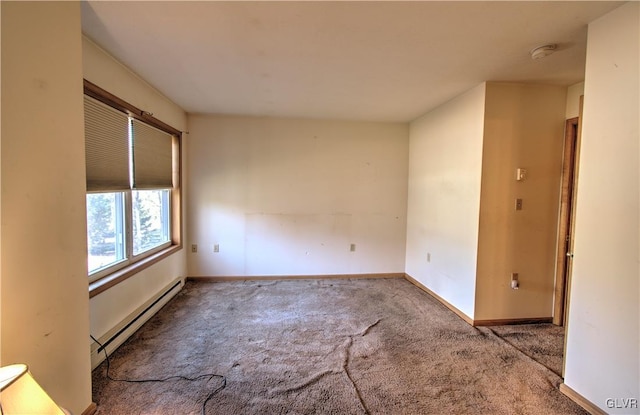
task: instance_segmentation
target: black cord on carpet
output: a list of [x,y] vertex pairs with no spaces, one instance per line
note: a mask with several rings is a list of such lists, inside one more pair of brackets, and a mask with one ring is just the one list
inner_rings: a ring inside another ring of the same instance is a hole
[[110,372],[110,358],[105,348],[94,336],[90,335],[91,339],[103,350],[105,357],[107,367],[106,372],[106,376],[108,380],[116,382],[137,383],[142,383],[163,382],[175,380],[197,381],[204,378],[208,378],[209,381],[214,378],[221,378],[221,385],[209,393],[203,403],[202,408],[202,415],[206,415],[206,405],[213,397],[213,396],[226,387],[226,377],[218,374],[204,374],[193,377],[189,377],[181,375],[176,375],[158,379],[119,379],[111,377]]

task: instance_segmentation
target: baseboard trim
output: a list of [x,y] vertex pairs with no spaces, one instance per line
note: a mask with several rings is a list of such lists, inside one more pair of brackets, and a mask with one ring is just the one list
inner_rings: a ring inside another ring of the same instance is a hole
[[[109,355],[110,355],[145,323],[176,295],[178,294],[184,285],[184,280],[180,277],[174,280],[137,308],[118,324],[107,332],[102,335],[98,339]],[[104,353],[101,348],[97,343],[93,342],[90,349],[91,363],[92,370],[105,360]]]
[[561,383],[559,387],[560,392],[579,405],[587,411],[592,415],[607,415],[607,413],[567,385],[565,383]]
[[97,409],[97,404],[93,402],[82,412],[82,414],[80,415],[92,415],[96,413]]
[[411,283],[417,287],[433,297],[453,312],[470,325],[474,326],[474,321],[460,310],[441,297],[408,274],[404,274],[404,278]]
[[188,281],[213,282],[246,281],[279,280],[294,280],[317,279],[363,279],[386,278],[405,278],[405,273],[368,273],[366,274],[337,274],[315,275],[273,275],[251,276],[190,276],[185,279]]
[[503,319],[483,320],[475,320],[467,316],[467,315],[437,294],[412,277],[408,274],[404,274],[404,278],[411,283],[433,297],[469,324],[473,326],[486,326],[505,325],[528,324],[552,323],[553,317],[529,318]]
[[474,326],[485,326],[508,325],[531,324],[550,323],[554,322],[552,317],[541,317],[539,318],[527,318],[505,319],[479,320],[474,320],[473,323]]

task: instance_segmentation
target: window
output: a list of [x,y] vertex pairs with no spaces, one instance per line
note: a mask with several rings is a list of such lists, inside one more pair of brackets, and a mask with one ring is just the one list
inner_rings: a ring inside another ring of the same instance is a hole
[[144,190],[144,191],[132,191],[132,220],[133,228],[132,232],[133,242],[133,255],[138,255],[169,242],[170,238],[169,223],[169,204],[170,190]]
[[124,201],[124,195],[121,191],[117,193],[90,193],[86,195],[87,211],[88,270],[90,275],[100,270],[108,268],[126,259],[124,218],[125,214]]
[[91,284],[106,280],[112,285],[140,270],[152,260],[158,260],[173,252],[172,248],[180,248],[180,169],[180,132],[165,125],[139,110],[85,81],[85,133],[87,173],[87,193],[86,197],[88,272]]

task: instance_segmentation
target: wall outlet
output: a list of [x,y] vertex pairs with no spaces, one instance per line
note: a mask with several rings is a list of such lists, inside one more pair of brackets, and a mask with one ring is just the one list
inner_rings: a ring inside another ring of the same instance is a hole
[[354,243],[350,244],[350,252],[355,252],[356,250],[356,244],[352,244]]
[[511,280],[510,285],[513,290],[519,289],[519,274],[517,273],[511,273]]
[[191,252],[193,253],[197,253],[197,244],[192,244],[191,247]]
[[215,253],[219,253],[220,249],[219,244],[214,244],[213,247],[213,252]]

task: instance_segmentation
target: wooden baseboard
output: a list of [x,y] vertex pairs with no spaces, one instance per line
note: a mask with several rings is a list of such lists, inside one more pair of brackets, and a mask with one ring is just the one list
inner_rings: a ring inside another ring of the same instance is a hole
[[188,281],[211,282],[245,281],[278,280],[290,280],[313,279],[362,279],[385,278],[405,278],[405,273],[370,273],[368,274],[338,274],[316,275],[273,275],[251,276],[197,276],[199,277],[190,276],[185,279]]
[[80,415],[92,415],[96,413],[97,409],[97,404],[93,402],[82,412],[82,414]]
[[326,279],[360,279],[383,278],[403,278],[427,293],[436,299],[470,325],[475,326],[483,326],[504,325],[519,324],[552,323],[552,317],[534,318],[505,319],[485,320],[473,320],[457,308],[415,279],[406,273],[370,273],[368,274],[334,274],[312,275],[273,275],[251,276],[190,276],[186,278],[187,281],[210,282],[249,281],[276,280]]
[[523,324],[552,323],[552,317],[532,318],[505,319],[483,320],[474,320],[434,292],[406,273],[404,279],[410,282],[436,299],[470,325],[475,326],[485,326],[504,325]]
[[587,399],[565,384],[565,383],[561,383],[559,387],[560,392],[579,405],[587,411],[592,415],[607,415],[607,413]]
[[413,278],[409,274],[404,274],[404,278],[411,283],[436,299],[470,325],[474,325],[474,321],[469,317],[457,308],[425,286],[421,283]]
[[552,317],[542,317],[540,318],[527,318],[505,319],[481,320],[474,320],[473,323],[474,326],[485,326],[508,325],[529,324],[552,323],[553,319]]

